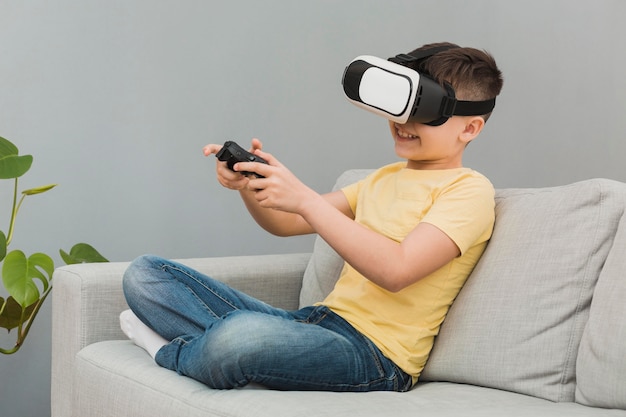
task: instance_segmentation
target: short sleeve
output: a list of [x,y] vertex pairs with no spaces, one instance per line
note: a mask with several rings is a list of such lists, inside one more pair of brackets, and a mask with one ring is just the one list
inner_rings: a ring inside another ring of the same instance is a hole
[[495,191],[490,182],[484,177],[469,176],[460,180],[449,187],[437,197],[431,208],[422,220],[437,227],[453,240],[463,254],[472,246],[485,242],[490,238],[495,220]]
[[354,215],[356,213],[356,209],[358,197],[359,192],[364,181],[359,181],[349,185],[341,189],[347,200]]

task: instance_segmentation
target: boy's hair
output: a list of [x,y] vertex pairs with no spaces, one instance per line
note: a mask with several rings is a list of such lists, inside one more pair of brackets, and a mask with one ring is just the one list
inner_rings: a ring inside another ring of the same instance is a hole
[[[425,45],[416,49],[410,53],[425,51],[434,47],[449,46],[454,48],[440,52],[422,61],[415,70],[428,74],[441,84],[448,83],[453,87],[457,98],[463,100],[481,101],[495,98],[501,91],[503,84],[502,74],[497,66],[494,58],[487,52],[472,48],[463,47],[450,43],[435,43]],[[482,116],[486,122],[491,113]]]

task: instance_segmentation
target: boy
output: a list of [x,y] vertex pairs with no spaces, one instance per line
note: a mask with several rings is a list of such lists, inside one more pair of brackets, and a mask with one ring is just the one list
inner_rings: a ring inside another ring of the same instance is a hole
[[[252,139],[252,151],[270,163],[239,162],[231,172],[223,161],[217,163],[217,178],[224,187],[238,191],[255,221],[268,231],[281,237],[316,232],[347,262],[333,291],[319,304],[296,311],[286,311],[272,307],[182,265],[152,256],[142,256],[133,262],[124,276],[124,290],[131,310],[121,313],[121,326],[130,339],[148,351],[159,365],[196,379],[214,388],[235,388],[254,382],[276,389],[295,390],[366,391],[376,390],[407,391],[414,385],[423,368],[439,328],[451,304],[485,248],[494,224],[494,190],[488,179],[461,164],[465,146],[478,136],[491,113],[468,116],[452,116],[436,123],[388,121],[397,156],[407,161],[385,166],[358,183],[321,196],[303,184],[271,154],[263,152],[260,140]],[[493,58],[484,52],[449,44],[426,45],[411,54],[442,46],[451,48],[411,64],[422,74],[428,74],[442,85],[449,83],[460,101],[483,101],[496,98],[502,86],[502,78]],[[222,145],[206,145],[204,155],[217,154]],[[245,176],[236,171],[254,171],[265,178]]]

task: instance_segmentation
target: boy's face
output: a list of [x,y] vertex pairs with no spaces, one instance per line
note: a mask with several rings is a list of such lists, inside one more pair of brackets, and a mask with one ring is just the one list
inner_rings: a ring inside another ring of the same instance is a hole
[[477,117],[459,116],[453,116],[440,126],[431,126],[414,122],[403,124],[389,121],[390,130],[395,143],[395,152],[400,158],[407,159],[407,168],[416,169],[448,169],[462,167],[462,156],[467,143],[475,137],[482,127],[482,124],[475,134],[468,135],[468,123],[473,121]]

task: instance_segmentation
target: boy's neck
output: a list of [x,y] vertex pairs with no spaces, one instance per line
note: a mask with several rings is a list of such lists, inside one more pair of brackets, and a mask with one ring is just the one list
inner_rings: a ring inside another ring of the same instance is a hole
[[447,170],[463,168],[463,164],[460,162],[451,163],[449,162],[427,162],[421,161],[407,160],[406,168],[416,170]]

